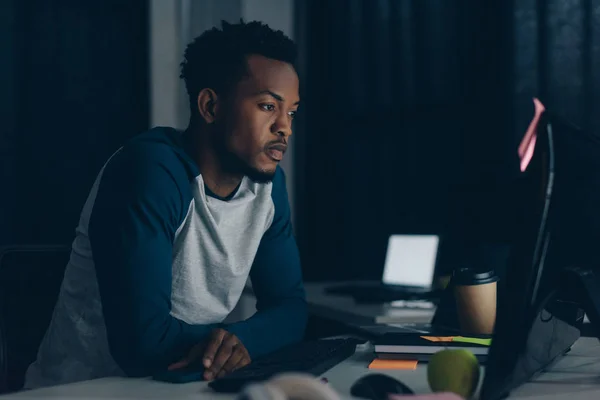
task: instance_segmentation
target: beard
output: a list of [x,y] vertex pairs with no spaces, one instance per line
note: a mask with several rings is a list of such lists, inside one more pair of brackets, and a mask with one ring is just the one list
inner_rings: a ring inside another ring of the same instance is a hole
[[230,151],[226,151],[223,155],[220,156],[226,171],[235,174],[240,174],[247,177],[252,181],[258,183],[268,183],[272,181],[275,174],[275,170],[271,171],[265,171],[252,166],[242,159],[236,154]]
[[218,139],[215,147],[217,154],[222,166],[227,173],[246,176],[252,181],[258,183],[268,183],[272,181],[276,171],[265,171],[257,168],[251,165],[229,148],[227,141],[226,135],[217,135]]

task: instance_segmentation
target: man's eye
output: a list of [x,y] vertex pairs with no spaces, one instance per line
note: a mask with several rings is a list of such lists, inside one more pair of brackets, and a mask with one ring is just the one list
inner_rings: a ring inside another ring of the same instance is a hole
[[291,111],[288,113],[289,115],[292,119],[296,117],[297,111]]
[[263,110],[268,111],[273,111],[275,108],[276,107],[272,104],[261,104],[260,106]]

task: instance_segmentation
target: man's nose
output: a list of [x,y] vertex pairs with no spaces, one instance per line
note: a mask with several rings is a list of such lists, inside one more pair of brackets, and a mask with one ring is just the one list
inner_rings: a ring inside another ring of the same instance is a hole
[[272,132],[276,133],[280,136],[287,137],[291,136],[292,132],[292,120],[290,116],[286,113],[280,113],[272,128]]

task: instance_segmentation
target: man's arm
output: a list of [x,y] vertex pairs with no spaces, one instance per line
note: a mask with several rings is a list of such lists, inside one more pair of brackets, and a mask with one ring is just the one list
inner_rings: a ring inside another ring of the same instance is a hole
[[165,368],[172,362],[182,357],[193,345],[207,338],[214,325],[190,325],[171,316],[172,248],[175,233],[189,207],[182,190],[188,182],[187,175],[175,155],[155,145],[146,145],[124,149],[109,162],[103,173],[90,219],[89,232],[103,312],[111,355],[128,376],[144,376]]
[[284,173],[279,167],[273,182],[273,199],[275,207],[275,215],[272,224],[263,237],[254,261],[250,274],[254,292],[257,299],[257,313],[247,320],[232,324],[224,328],[238,337],[253,359],[292,343],[299,341],[303,338],[307,320],[307,308],[298,249],[292,229],[291,218]]

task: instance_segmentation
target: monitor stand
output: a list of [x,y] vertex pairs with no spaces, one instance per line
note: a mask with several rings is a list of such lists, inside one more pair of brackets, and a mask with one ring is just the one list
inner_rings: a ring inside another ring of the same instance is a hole
[[[537,310],[530,316],[528,333],[525,342],[517,344],[519,348],[514,359],[501,359],[495,367],[499,372],[510,367],[511,372],[505,376],[503,382],[495,383],[493,387],[483,387],[481,399],[486,400],[494,400],[503,398],[516,388],[530,379],[532,371],[539,373],[545,370],[570,351],[571,347],[580,337],[583,324],[583,313],[587,314],[593,330],[593,336],[600,338],[600,280],[592,268],[574,266],[563,269],[557,279],[560,284],[550,296],[545,299],[545,304],[536,304]],[[518,343],[520,336],[519,330],[509,330],[504,332],[505,336],[504,341]],[[498,384],[504,388],[499,391]],[[492,374],[497,372],[487,369]]]
[[[528,315],[520,328],[504,323],[501,333],[497,331],[494,340],[495,345],[490,350],[490,358],[494,358],[494,363],[488,365],[486,372],[486,380],[482,388],[480,400],[497,400],[506,398],[514,390],[551,366],[571,350],[572,345],[579,339],[583,316],[584,307],[581,299],[576,299],[578,288],[574,282],[590,282],[588,277],[581,281],[581,270],[572,270],[563,271],[571,281],[567,286],[561,280],[561,287],[545,298],[543,304],[536,304],[534,309]],[[524,329],[528,333],[523,336]],[[513,351],[506,352],[510,347]],[[492,354],[495,350],[499,354]]]
[[581,309],[585,312],[589,319],[592,331],[592,336],[600,339],[600,279],[593,269],[588,267],[573,266],[565,269],[562,274],[561,279],[561,286],[567,289],[565,295],[566,298],[575,302],[580,305]]

